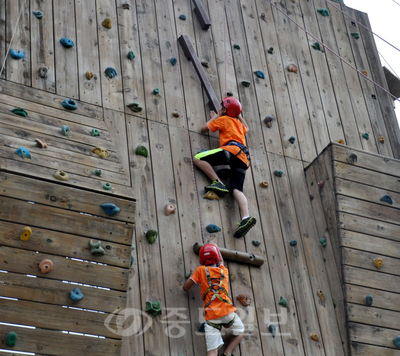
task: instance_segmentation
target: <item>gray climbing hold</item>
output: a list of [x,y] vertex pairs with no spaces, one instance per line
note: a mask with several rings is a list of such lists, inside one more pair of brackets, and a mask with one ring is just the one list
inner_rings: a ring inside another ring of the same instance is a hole
[[209,224],[208,226],[207,224],[206,230],[210,233],[215,233],[221,231],[221,228],[218,226],[214,224]]
[[387,194],[383,196],[380,200],[384,202],[388,203],[392,205],[393,203],[393,201],[390,195]]
[[366,300],[365,304],[368,306],[372,306],[373,302],[373,298],[372,295],[368,295],[366,296]]
[[112,78],[116,76],[117,74],[116,70],[114,68],[110,67],[109,67],[105,69],[105,74],[110,78]]
[[253,240],[252,243],[253,245],[257,247],[261,245],[261,242],[257,240]]
[[42,78],[46,78],[48,73],[48,68],[45,66],[41,66],[38,71],[40,77]]
[[26,158],[31,159],[31,152],[30,154],[29,150],[24,147],[21,147],[19,148],[14,152],[22,158]]
[[276,325],[272,324],[270,325],[269,326],[269,330],[271,333],[273,337],[274,338],[275,338],[277,329]]
[[290,246],[296,246],[297,244],[297,240],[294,239],[289,242]]
[[43,17],[43,13],[40,11],[32,11],[32,12],[36,18],[41,19]]

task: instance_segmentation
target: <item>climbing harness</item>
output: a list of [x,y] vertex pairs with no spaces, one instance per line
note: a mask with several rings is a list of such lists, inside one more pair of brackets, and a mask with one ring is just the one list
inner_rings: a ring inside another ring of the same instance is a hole
[[239,152],[235,156],[235,157],[239,156],[243,151],[246,155],[249,162],[250,160],[250,154],[248,148],[244,145],[236,141],[229,141],[228,143],[223,146],[223,147],[228,146],[235,146],[240,148]]
[[224,324],[218,323],[214,323],[206,320],[206,323],[211,326],[219,330],[220,332],[222,329],[222,327],[227,328],[231,327],[235,321],[236,317],[236,314],[235,314],[233,319],[229,322]]
[[[205,299],[207,294],[211,291],[214,293],[211,299],[206,304],[203,309],[207,309],[210,304],[217,298],[222,301],[231,305],[233,305],[231,301],[222,297],[219,293],[222,291],[224,293],[228,296],[228,292],[226,290],[222,285],[224,278],[225,278],[224,273],[222,268],[220,268],[220,279],[219,283],[212,283],[212,279],[218,279],[216,278],[211,278],[211,276],[209,272],[208,266],[206,266],[205,269],[206,275],[209,285],[208,289],[207,289],[203,295],[203,302]],[[217,287],[216,289],[213,287]]]

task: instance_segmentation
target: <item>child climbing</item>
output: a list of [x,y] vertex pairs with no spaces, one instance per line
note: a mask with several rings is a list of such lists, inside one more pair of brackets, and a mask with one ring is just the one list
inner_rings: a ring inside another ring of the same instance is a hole
[[228,296],[229,272],[227,268],[223,266],[223,259],[216,244],[206,244],[200,249],[199,256],[200,265],[184,284],[183,289],[187,291],[195,284],[200,284],[200,286],[205,314],[205,334],[207,349],[207,356],[218,356],[218,350],[224,343],[221,334],[222,327],[230,329],[233,334],[225,351],[221,356],[233,356],[232,352],[243,338],[244,326],[240,318],[235,312],[236,310]]
[[202,133],[219,131],[220,144],[220,148],[198,153],[193,157],[194,164],[198,167],[212,180],[211,184],[205,187],[205,191],[213,191],[219,195],[222,195],[230,191],[226,187],[222,182],[212,167],[218,165],[230,165],[230,189],[235,200],[239,206],[242,219],[233,236],[238,238],[243,237],[256,223],[256,218],[249,216],[248,202],[246,197],[243,192],[243,187],[246,171],[249,166],[249,152],[246,146],[245,136],[248,131],[248,127],[241,115],[242,109],[241,103],[236,99],[232,97],[227,97],[223,99],[218,115],[213,111],[210,112],[211,119],[204,124],[201,128]]

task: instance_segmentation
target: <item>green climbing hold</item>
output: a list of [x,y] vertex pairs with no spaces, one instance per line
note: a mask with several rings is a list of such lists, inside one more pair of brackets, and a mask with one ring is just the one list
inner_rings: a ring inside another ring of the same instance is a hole
[[392,205],[393,203],[393,201],[390,195],[387,194],[383,196],[380,200],[384,202],[388,203]]
[[268,53],[271,54],[275,53],[274,52],[274,48],[272,47],[271,47],[268,49]]
[[103,185],[103,189],[107,190],[111,190],[112,188],[112,187],[110,183],[106,183]]
[[156,241],[158,234],[157,230],[149,229],[146,233],[146,237],[150,244],[152,244]]
[[160,91],[159,88],[154,88],[153,90],[153,94],[159,94]]
[[91,132],[91,135],[94,136],[100,136],[100,134],[98,130],[94,128],[93,128]]
[[136,249],[136,246],[134,245],[132,245],[131,248],[132,251]]
[[366,302],[365,302],[367,306],[372,306],[373,302],[373,297],[371,295],[367,295],[366,298]]
[[105,69],[105,74],[110,78],[112,78],[116,76],[117,74],[116,70],[114,68],[110,67],[109,67]]
[[248,81],[242,81],[241,84],[245,87],[249,87],[251,83]]
[[284,176],[283,175],[283,170],[275,170],[274,172],[275,176],[280,177]]
[[126,105],[134,112],[140,112],[142,111],[142,107],[138,105],[140,104],[137,103],[133,103]]
[[289,242],[290,246],[296,246],[297,244],[297,240],[294,239]]
[[238,44],[234,44],[233,47],[235,49],[240,50],[240,45]]
[[63,125],[61,130],[63,135],[67,137],[71,136],[70,135],[70,129],[67,125]]
[[261,245],[261,242],[257,240],[253,240],[252,243],[253,245],[257,247]]
[[146,147],[142,145],[138,145],[135,152],[137,155],[141,155],[145,157],[148,157],[148,151]]
[[358,40],[360,37],[359,33],[355,32],[353,33],[351,33],[351,35],[354,39]]
[[101,241],[94,243],[92,239],[91,239],[89,243],[89,245],[91,249],[91,254],[95,256],[105,255],[105,251],[101,246]]
[[324,8],[320,8],[322,9],[318,9],[317,12],[319,12],[322,16],[326,17],[331,15],[330,14],[328,10]]
[[215,233],[221,231],[221,228],[218,226],[214,224],[209,224],[208,226],[207,224],[206,230],[210,233]]
[[146,301],[146,309],[145,307],[146,312],[152,314],[155,318],[158,314],[159,315],[162,313],[160,301],[150,302],[151,301]]
[[325,248],[327,245],[326,239],[325,238],[321,238],[320,241],[321,245]]
[[41,19],[43,17],[43,13],[40,11],[32,11],[32,12],[35,16],[36,18]]
[[269,330],[272,334],[272,337],[275,338],[277,329],[276,325],[272,324],[270,325],[269,326]]
[[369,140],[369,133],[367,132],[363,134],[363,138],[366,138],[364,139]]
[[400,336],[397,336],[397,337],[393,339],[393,343],[394,343],[396,347],[400,349]]
[[24,109],[20,108],[16,108],[12,110],[11,111],[15,114],[21,116],[26,117],[28,116],[27,112]]
[[76,110],[78,107],[78,103],[71,99],[67,99],[62,102],[63,107],[68,110]]
[[322,48],[320,43],[319,42],[315,42],[312,46],[312,48],[314,48],[316,50],[321,51]]
[[127,57],[130,61],[131,60],[135,58],[135,53],[134,55],[133,51],[129,51],[127,55]]
[[192,272],[190,272],[186,274],[186,279],[190,278],[190,277],[192,274]]
[[10,347],[13,347],[15,344],[17,340],[17,334],[14,332],[10,332],[7,334],[6,341],[6,345]]
[[282,296],[280,296],[279,306],[280,305],[284,306],[282,307],[287,307],[287,302],[286,298],[285,298]]
[[294,144],[295,140],[295,137],[293,136],[291,136],[288,141],[292,144]]
[[135,257],[131,256],[130,262],[130,266],[131,268],[134,262],[134,258]]
[[102,177],[102,173],[101,169],[95,169],[97,170],[93,171],[93,174],[97,176]]

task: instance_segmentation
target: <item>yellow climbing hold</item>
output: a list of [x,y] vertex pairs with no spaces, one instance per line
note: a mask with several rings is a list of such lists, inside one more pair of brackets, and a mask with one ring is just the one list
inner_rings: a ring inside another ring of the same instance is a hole
[[98,154],[101,158],[105,158],[109,156],[109,153],[107,149],[100,147],[96,147],[91,151],[94,153]]
[[342,144],[344,144],[344,140],[343,139],[339,139],[337,142],[337,143]]
[[382,258],[378,258],[374,260],[374,264],[376,268],[380,269],[383,265],[383,260]]
[[362,70],[362,74],[365,74],[363,75],[368,76],[368,72],[364,70],[363,72]]
[[316,342],[320,341],[319,340],[319,338],[317,334],[311,334],[311,339]]
[[385,138],[383,136],[379,136],[378,138],[379,142],[383,144],[385,142]]
[[105,28],[110,29],[112,28],[111,19],[107,18],[102,22],[102,24]]
[[54,177],[59,180],[66,181],[70,180],[69,179],[69,177],[67,173],[61,170],[57,170],[54,174]]
[[93,78],[94,74],[94,72],[92,71],[87,71],[86,73],[86,77],[89,81],[90,80]]
[[23,227],[25,228],[21,231],[20,235],[20,239],[23,241],[28,241],[32,234],[32,231],[30,227]]
[[219,196],[214,192],[212,191],[208,191],[203,198],[205,199],[214,200],[219,200]]
[[268,182],[264,181],[265,182],[261,182],[260,185],[262,188],[267,188],[268,186]]
[[324,301],[324,295],[322,291],[323,290],[318,290],[317,293],[318,297],[323,301]]

